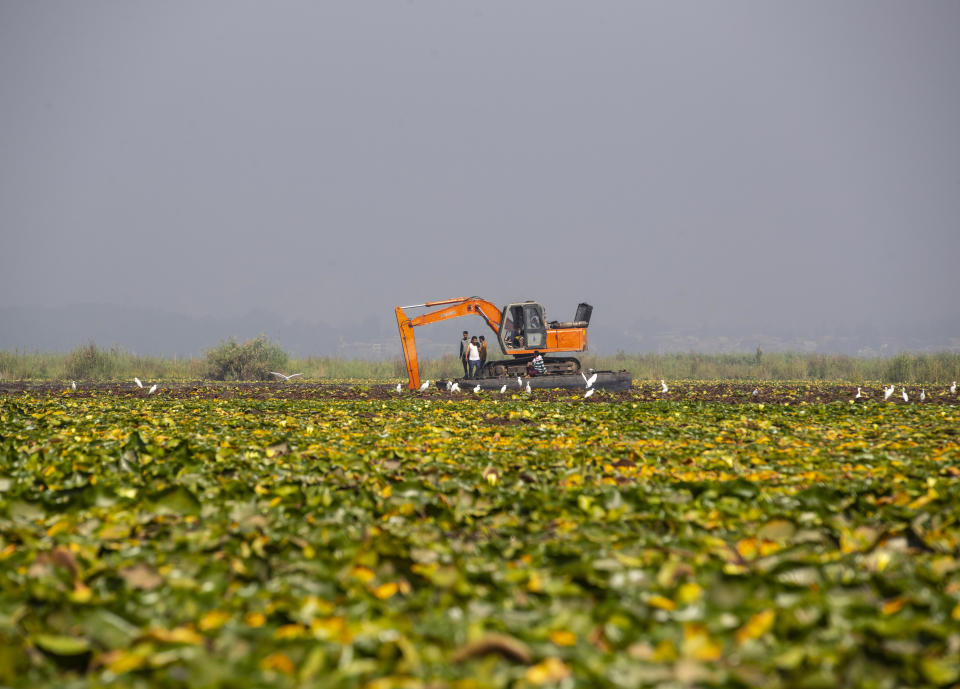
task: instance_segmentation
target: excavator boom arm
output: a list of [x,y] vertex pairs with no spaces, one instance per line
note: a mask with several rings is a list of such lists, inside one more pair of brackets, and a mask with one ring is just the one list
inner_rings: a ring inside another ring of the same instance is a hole
[[[407,370],[409,378],[408,389],[417,390],[421,385],[414,330],[415,327],[468,315],[480,315],[495,334],[499,333],[501,322],[500,310],[493,303],[478,297],[470,297],[434,301],[405,307],[397,306],[395,310]],[[406,316],[404,309],[446,305],[444,308],[411,319]]]

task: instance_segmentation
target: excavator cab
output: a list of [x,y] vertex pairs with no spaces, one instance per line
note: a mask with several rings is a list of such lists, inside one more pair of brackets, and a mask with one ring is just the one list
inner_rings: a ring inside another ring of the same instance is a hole
[[529,301],[507,305],[503,310],[501,318],[501,325],[498,335],[502,349],[506,353],[517,350],[542,349],[546,347],[547,336],[545,316],[543,306],[538,303]]

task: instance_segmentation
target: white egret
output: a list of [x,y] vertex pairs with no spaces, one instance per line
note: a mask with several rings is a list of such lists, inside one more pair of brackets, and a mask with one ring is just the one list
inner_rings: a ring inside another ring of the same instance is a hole
[[422,383],[419,389],[421,392],[427,390],[429,386],[430,382],[430,380],[428,379]]
[[289,375],[284,374],[279,372],[275,372],[271,371],[270,373],[281,378],[285,381],[288,381],[293,378],[299,376],[304,375],[301,373],[297,373]]
[[448,380],[447,379],[445,386],[446,391],[450,391],[452,387],[452,381]]
[[594,384],[597,379],[598,375],[595,371],[586,381],[586,386],[587,388],[591,388]]
[[529,381],[528,381],[525,389],[526,393],[530,393],[532,392],[531,387]]
[[954,381],[949,389],[950,393],[950,394],[955,395],[957,391],[957,383],[958,382]]
[[894,385],[892,383],[889,388],[885,388],[884,391],[884,400],[887,401],[892,395],[895,389]]
[[72,381],[71,386],[72,390],[76,392],[77,386],[75,382],[75,381]]
[[753,399],[757,399],[759,396],[759,391],[756,387],[752,392],[751,395]]
[[452,392],[458,392],[460,391],[460,387],[458,382],[454,382],[451,387],[450,390]]
[[522,387],[523,385],[522,379],[519,375],[517,378],[518,387]]
[[596,389],[591,387],[587,389],[584,395],[584,399],[588,398],[594,393]]
[[153,384],[149,390],[148,389],[147,395],[150,395],[157,391],[158,386],[157,384]]
[[857,389],[857,393],[855,397],[855,399],[860,399],[862,396],[861,389],[859,386]]
[[396,387],[396,393],[400,394],[402,390],[402,384],[400,383],[398,383]]
[[505,384],[504,383],[500,389],[500,394],[504,394],[505,393],[507,389],[507,385]]
[[926,397],[924,388],[922,388],[921,391],[919,399],[922,404],[925,401]]
[[139,388],[143,388],[144,387],[142,383],[138,377],[136,377],[135,376],[134,381]]
[[666,393],[670,390],[669,389],[667,385],[663,379],[661,379],[661,387],[662,385],[661,393]]
[[582,371],[581,370],[581,375],[586,385],[587,379],[587,378],[584,372]]
[[904,387],[902,387],[902,397],[904,402],[908,402],[909,398],[907,393]]
[[478,384],[474,387],[473,391],[476,395],[477,394],[481,391],[481,386]]

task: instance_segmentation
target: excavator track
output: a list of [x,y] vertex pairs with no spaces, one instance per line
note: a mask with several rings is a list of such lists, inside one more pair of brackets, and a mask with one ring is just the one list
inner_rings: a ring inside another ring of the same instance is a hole
[[[522,376],[526,375],[526,366],[533,357],[516,357],[518,358],[489,361],[485,364],[480,373],[480,379]],[[543,357],[547,372],[546,375],[577,375],[581,370],[580,361],[573,357]]]

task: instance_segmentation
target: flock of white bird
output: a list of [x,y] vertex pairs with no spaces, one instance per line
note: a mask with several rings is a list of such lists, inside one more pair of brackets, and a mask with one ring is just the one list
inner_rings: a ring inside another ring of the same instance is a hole
[[[587,378],[585,373],[581,372],[585,385],[584,399],[589,398],[597,390],[593,386],[598,376],[596,372]],[[447,392],[460,392],[459,383],[447,381],[445,388]],[[895,391],[895,387],[892,383],[889,388],[884,388],[884,400],[888,401]],[[660,379],[661,394],[669,393],[669,387],[663,379]],[[949,394],[955,396],[957,392],[957,384],[955,380],[949,388]],[[431,381],[428,379],[421,384],[419,391],[423,392],[429,388]],[[760,395],[759,389],[755,387],[751,393],[752,400],[758,400]],[[901,395],[904,402],[909,402],[909,395],[902,385]],[[927,396],[924,388],[920,389],[919,399],[922,404]],[[862,389],[858,386],[855,399],[863,399]],[[503,383],[498,393],[503,394],[507,391],[508,385]],[[404,387],[399,382],[396,386],[396,393],[401,394]],[[522,378],[517,376],[517,387],[524,387]],[[478,384],[473,389],[474,394],[479,394],[482,387]],[[532,389],[528,380],[525,387],[525,392],[530,393]]]
[[[585,387],[583,398],[587,399],[595,393],[596,389],[594,386],[599,374],[595,371],[588,377],[582,370],[581,375],[584,381]],[[525,385],[522,377],[518,376],[516,380],[518,388],[522,388],[528,394],[532,392],[532,388],[528,379]],[[448,392],[459,392],[461,389],[458,382],[447,381],[444,389]],[[419,386],[419,391],[423,392],[429,389],[431,382],[428,378]],[[661,393],[665,393],[669,392],[669,388],[665,381],[661,379]],[[500,395],[506,393],[508,388],[508,384],[504,383],[499,390]],[[398,383],[395,389],[397,394],[401,394],[403,390],[402,383]],[[481,387],[478,383],[472,390],[476,394],[481,393]]]
[[[585,386],[584,399],[588,398],[593,395],[596,390],[593,386],[598,376],[597,372],[593,372],[588,378],[585,373],[581,371]],[[447,381],[445,388],[447,392],[460,392],[461,388],[458,382]],[[892,383],[889,388],[884,388],[884,401],[889,401],[895,392],[895,387]],[[287,381],[303,374],[297,373],[288,375],[277,372],[269,372]],[[425,392],[429,387],[431,382],[428,378],[419,387],[419,392]],[[953,381],[948,393],[954,397],[957,393],[957,382]],[[909,396],[904,386],[901,386],[901,396],[904,402],[909,402]],[[669,388],[665,381],[661,379],[661,394],[669,393]],[[922,403],[927,399],[925,388],[921,388],[918,400]],[[154,394],[158,389],[158,384],[153,384],[147,391],[148,396]],[[857,387],[857,391],[854,400],[864,399],[861,387]],[[759,390],[755,387],[750,396],[755,400],[759,399]],[[138,388],[143,389],[144,385],[139,378],[135,377],[134,382]],[[506,393],[509,385],[503,384],[499,390],[500,395]],[[517,376],[517,387],[524,388],[523,378]],[[397,394],[401,394],[403,389],[402,384],[398,383],[395,388]],[[529,379],[525,386],[525,393],[532,393]],[[481,387],[478,383],[472,390],[476,394],[481,393]],[[77,386],[75,381],[71,381],[71,389],[76,392]]]
[[[158,384],[153,384],[149,389],[147,393],[148,396],[154,394],[158,388]],[[135,376],[134,381],[137,387],[143,389],[144,385],[137,376],[136,378]]]
[[[884,397],[884,401],[889,401],[895,392],[895,387],[892,383],[889,388],[883,388]],[[957,382],[954,380],[948,390],[951,396],[956,396],[957,392]],[[901,386],[901,396],[904,402],[909,402],[910,398],[904,386]],[[924,388],[921,388],[918,398],[922,404],[928,398]],[[857,387],[857,393],[854,399],[863,399],[861,388]]]
[[[297,373],[288,375],[278,372],[271,372],[271,374],[277,376],[285,381],[288,381],[293,378],[304,375],[301,373]],[[147,396],[154,394],[159,389],[157,384],[153,384],[147,391]],[[145,387],[139,377],[134,377],[134,382],[137,387],[141,389]],[[77,385],[75,381],[71,381],[71,389],[75,392],[77,389]],[[398,386],[398,392],[399,390],[399,384]]]

